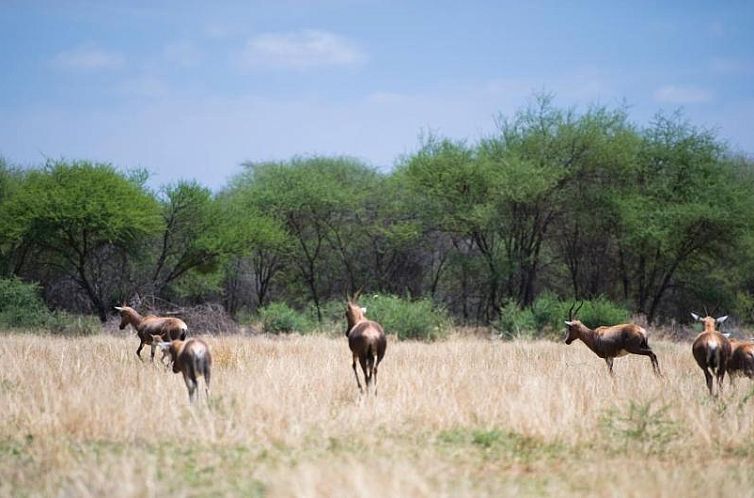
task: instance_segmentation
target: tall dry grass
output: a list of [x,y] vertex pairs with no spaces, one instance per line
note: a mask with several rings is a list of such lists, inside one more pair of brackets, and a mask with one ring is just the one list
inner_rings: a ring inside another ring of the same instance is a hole
[[211,400],[190,406],[181,376],[167,372],[157,364],[140,363],[134,354],[136,339],[105,336],[69,339],[26,335],[3,335],[0,342],[0,495],[89,496],[428,496],[543,495],[652,496],[751,495],[754,491],[754,395],[751,382],[742,379],[719,400],[708,398],[704,381],[687,344],[653,343],[666,378],[654,377],[648,358],[631,356],[615,360],[616,379],[609,379],[604,362],[579,343],[570,346],[546,342],[501,342],[458,337],[439,343],[390,342],[379,376],[379,397],[362,399],[357,393],[346,340],[314,336],[270,338],[208,337],[214,360]]

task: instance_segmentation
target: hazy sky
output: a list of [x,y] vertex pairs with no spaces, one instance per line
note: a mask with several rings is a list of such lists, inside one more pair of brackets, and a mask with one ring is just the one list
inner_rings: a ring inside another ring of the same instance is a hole
[[377,167],[391,167],[401,155],[416,150],[421,130],[431,130],[443,136],[473,140],[493,132],[495,115],[509,115],[526,104],[537,90],[555,93],[558,106],[628,105],[633,121],[646,124],[657,111],[681,108],[694,124],[713,128],[737,150],[754,154],[754,2],[638,1],[394,1],[364,0],[196,2],[26,1],[0,0],[0,154],[14,164],[41,164],[46,157],[106,161],[123,168],[143,167],[152,172],[154,185],[192,177],[216,189],[240,169],[240,162],[287,159],[295,155],[331,154],[355,156]]

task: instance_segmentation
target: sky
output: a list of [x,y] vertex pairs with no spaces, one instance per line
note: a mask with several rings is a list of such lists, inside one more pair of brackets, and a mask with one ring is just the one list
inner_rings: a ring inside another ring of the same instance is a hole
[[343,155],[358,158],[376,168],[388,169],[419,147],[421,135],[430,134],[472,142],[495,133],[497,116],[510,116],[530,103],[535,93],[553,93],[556,106],[583,110],[593,104],[627,108],[632,121],[644,126],[656,113],[679,110],[696,126],[712,129],[737,152],[754,156],[754,1],[472,1],[297,0],[216,2],[186,0],[158,2],[0,0],[0,156],[13,165],[37,166],[49,159],[86,160],[110,163],[121,169],[145,168],[156,186],[192,178],[218,191],[242,169],[241,163],[291,159],[296,156]]

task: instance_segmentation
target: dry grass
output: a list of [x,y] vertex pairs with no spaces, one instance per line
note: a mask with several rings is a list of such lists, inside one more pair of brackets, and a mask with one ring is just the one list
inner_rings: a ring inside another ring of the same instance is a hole
[[654,378],[647,357],[626,357],[615,361],[616,380],[608,379],[605,364],[580,344],[505,342],[457,338],[434,344],[391,342],[380,370],[378,398],[358,397],[345,339],[318,337],[265,338],[221,337],[207,339],[215,359],[211,402],[189,406],[182,378],[134,357],[137,340],[106,336],[69,339],[23,335],[3,335],[0,348],[0,495],[89,496],[451,496],[557,495],[652,496],[751,495],[754,488],[754,424],[752,383],[742,379],[718,401],[708,398],[702,374],[692,360],[689,344],[653,343],[666,377]]

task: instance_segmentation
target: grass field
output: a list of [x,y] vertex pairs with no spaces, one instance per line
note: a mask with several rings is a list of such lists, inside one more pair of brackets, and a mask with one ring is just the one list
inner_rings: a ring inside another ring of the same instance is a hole
[[570,346],[548,342],[505,342],[459,337],[432,344],[391,341],[380,371],[378,398],[363,399],[357,393],[345,337],[209,337],[214,359],[211,401],[190,406],[182,379],[155,364],[139,363],[134,354],[138,341],[133,337],[56,338],[36,335],[3,334],[0,343],[0,488],[1,496],[409,496],[507,496],[544,495],[571,496],[750,496],[754,494],[754,385],[742,378],[718,400],[708,398],[702,373],[691,359],[690,345],[653,341],[665,378],[654,377],[647,357],[617,358],[615,381],[608,377],[604,363],[579,342]]

